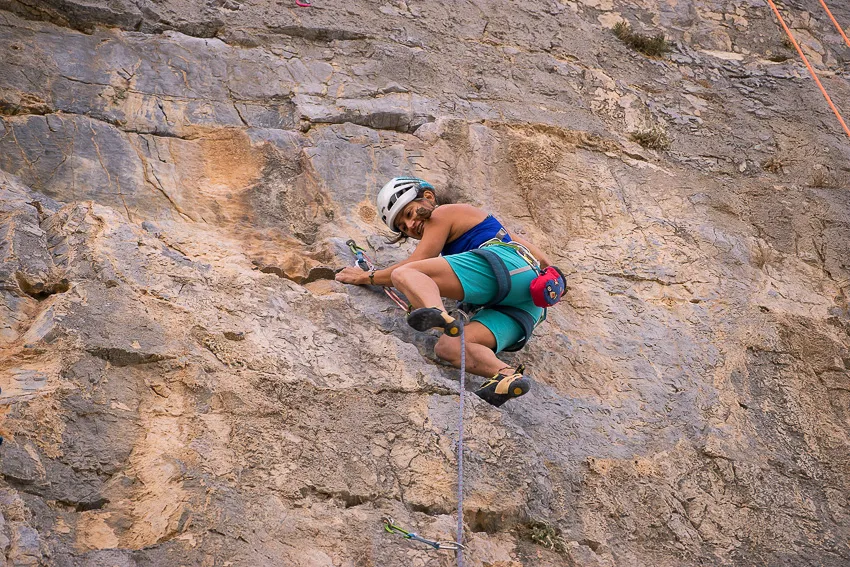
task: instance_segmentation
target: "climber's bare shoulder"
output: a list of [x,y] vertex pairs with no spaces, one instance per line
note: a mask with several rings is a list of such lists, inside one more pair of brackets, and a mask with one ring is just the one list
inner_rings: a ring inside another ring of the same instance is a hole
[[449,235],[448,242],[463,234],[484,220],[489,215],[485,211],[473,206],[465,204],[448,204],[440,206],[432,212],[432,220],[441,224],[446,223],[449,227]]

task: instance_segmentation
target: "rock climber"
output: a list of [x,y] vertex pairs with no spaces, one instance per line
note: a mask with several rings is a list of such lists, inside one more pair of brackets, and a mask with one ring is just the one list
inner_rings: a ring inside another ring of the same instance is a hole
[[[384,185],[377,195],[376,202],[379,216],[396,237],[391,243],[410,238],[420,241],[407,259],[385,268],[365,271],[355,265],[337,272],[336,280],[348,284],[393,286],[405,294],[411,306],[406,321],[419,332],[438,327],[444,331],[435,345],[435,354],[456,367],[460,367],[461,347],[459,323],[447,312],[443,302],[444,297],[484,307],[475,314],[465,326],[466,370],[489,379],[474,393],[494,406],[500,406],[508,400],[528,393],[532,380],[524,374],[524,367],[507,365],[496,357],[498,352],[518,346],[522,348],[545,311],[533,302],[529,288],[531,281],[551,263],[546,255],[535,245],[509,233],[495,217],[483,210],[467,204],[438,204],[436,190],[429,182],[413,177],[395,177]],[[496,305],[491,305],[500,295],[504,297]]]

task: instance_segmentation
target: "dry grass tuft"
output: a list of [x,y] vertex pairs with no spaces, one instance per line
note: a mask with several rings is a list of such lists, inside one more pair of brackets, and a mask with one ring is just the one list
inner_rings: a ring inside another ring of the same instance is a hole
[[791,59],[791,56],[786,54],[774,54],[770,56],[767,59],[772,62],[781,63]]
[[783,159],[777,156],[774,156],[761,162],[761,166],[763,170],[772,173],[783,173],[783,169],[786,164]]
[[658,57],[671,50],[663,34],[657,34],[654,36],[649,36],[634,32],[629,24],[625,22],[618,22],[613,28],[613,32],[616,37],[633,49],[651,57]]
[[656,125],[649,129],[632,132],[629,136],[631,140],[639,144],[644,148],[656,150],[668,150],[671,146],[670,141],[664,129],[660,126]]
[[816,166],[812,169],[811,178],[808,184],[809,187],[818,188],[836,189],[849,186],[847,176],[837,174],[821,166]]

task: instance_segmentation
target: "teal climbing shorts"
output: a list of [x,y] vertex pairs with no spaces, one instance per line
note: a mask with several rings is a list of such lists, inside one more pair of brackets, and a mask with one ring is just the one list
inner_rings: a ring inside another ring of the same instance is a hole
[[[494,299],[498,291],[497,281],[495,275],[486,259],[472,252],[465,252],[444,257],[461,283],[464,293],[463,301],[472,304],[483,305]],[[482,309],[471,319],[481,323],[494,334],[496,341],[496,353],[514,344],[524,336],[524,329],[514,318],[492,309]],[[537,275],[534,269],[511,275],[511,290],[501,304],[516,307],[528,313],[537,321],[542,317],[543,309],[533,304],[529,289],[530,283]],[[497,254],[505,263],[509,271],[529,266],[512,247],[495,245],[486,248]]]

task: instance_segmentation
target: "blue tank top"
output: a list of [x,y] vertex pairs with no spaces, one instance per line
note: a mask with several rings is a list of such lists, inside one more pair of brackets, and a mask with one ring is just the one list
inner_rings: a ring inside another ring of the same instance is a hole
[[[453,241],[445,244],[440,254],[446,256],[460,253],[475,249],[485,242],[495,237],[500,230],[504,229],[501,223],[492,215],[488,215],[485,219],[464,233],[459,237]],[[503,242],[510,242],[511,239],[506,230],[506,234],[502,239]]]

